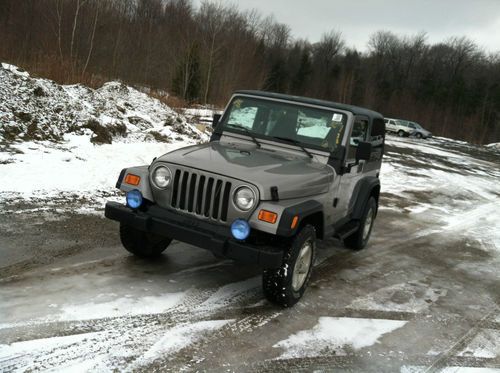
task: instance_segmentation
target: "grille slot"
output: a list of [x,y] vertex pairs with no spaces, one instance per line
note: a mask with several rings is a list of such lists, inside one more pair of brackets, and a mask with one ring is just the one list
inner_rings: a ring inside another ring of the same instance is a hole
[[174,208],[190,213],[207,217],[214,220],[227,221],[230,195],[232,183],[226,180],[198,173],[194,173],[187,170],[177,169],[174,174],[170,205]]

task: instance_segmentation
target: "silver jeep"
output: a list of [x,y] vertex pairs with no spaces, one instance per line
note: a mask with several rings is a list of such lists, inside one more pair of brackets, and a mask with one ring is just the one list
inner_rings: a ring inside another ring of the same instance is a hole
[[260,265],[263,269],[263,292],[269,300],[283,306],[291,306],[301,298],[307,286],[313,267],[317,241],[334,236],[342,240],[347,247],[360,251],[367,244],[377,212],[380,189],[379,173],[384,149],[385,125],[383,115],[363,108],[307,98],[257,91],[238,91],[232,97],[222,116],[215,116],[213,133],[210,142],[173,151],[153,160],[151,164],[122,170],[116,186],[126,193],[126,204],[107,202],[105,212],[106,217],[120,222],[120,235],[123,246],[134,255],[149,257],[160,255],[174,239],[210,250],[217,256]]

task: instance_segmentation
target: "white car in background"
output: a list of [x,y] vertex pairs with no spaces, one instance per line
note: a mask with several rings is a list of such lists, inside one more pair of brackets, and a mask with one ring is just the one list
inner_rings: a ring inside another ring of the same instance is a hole
[[401,137],[408,136],[412,136],[418,138],[428,138],[432,137],[432,133],[424,128],[420,125],[418,123],[405,120],[389,118],[384,119],[386,126],[386,131],[395,133]]

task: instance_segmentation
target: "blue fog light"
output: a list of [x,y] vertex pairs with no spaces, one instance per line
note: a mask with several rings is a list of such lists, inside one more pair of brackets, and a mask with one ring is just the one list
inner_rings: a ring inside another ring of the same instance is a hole
[[247,238],[249,236],[250,232],[250,227],[247,221],[240,219],[236,219],[231,225],[231,232],[234,238],[238,240],[243,240]]
[[134,209],[138,208],[142,205],[143,199],[142,195],[140,191],[136,189],[135,189],[128,192],[127,191],[126,197],[126,201],[128,206]]

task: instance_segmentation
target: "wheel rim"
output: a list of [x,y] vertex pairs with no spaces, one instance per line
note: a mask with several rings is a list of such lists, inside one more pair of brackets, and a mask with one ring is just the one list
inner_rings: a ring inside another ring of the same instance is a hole
[[404,133],[403,131],[399,131],[398,134],[400,137],[403,137]]
[[310,269],[312,256],[312,247],[313,243],[309,240],[303,244],[301,248],[295,264],[293,273],[292,282],[292,287],[294,291],[299,291],[304,284]]
[[370,233],[372,224],[373,222],[373,210],[371,207],[370,210],[368,212],[363,229],[363,240],[366,240],[368,237]]
[[416,136],[417,138],[421,138],[423,136],[419,133],[417,133]]

